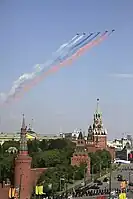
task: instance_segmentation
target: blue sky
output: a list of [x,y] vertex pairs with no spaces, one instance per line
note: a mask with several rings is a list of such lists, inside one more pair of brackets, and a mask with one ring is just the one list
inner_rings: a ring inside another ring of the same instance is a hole
[[[79,1],[75,0],[71,1],[54,0],[45,1],[41,0],[37,1],[33,0],[14,1],[0,0],[0,92],[8,92],[12,85],[13,81],[17,79],[23,73],[32,71],[32,67],[36,64],[43,63],[51,57],[51,53],[55,51],[59,46],[73,37],[76,33],[101,31],[115,29],[115,33],[100,45],[93,48],[78,59],[70,66],[64,68],[57,73],[50,76],[31,90],[30,92],[26,93],[22,99],[17,102],[15,101],[7,107],[2,107],[0,113],[0,127],[1,131],[6,131],[11,132],[19,130],[22,116],[22,113],[25,113],[27,125],[34,119],[33,127],[38,132],[46,134],[51,133],[58,133],[60,127],[64,132],[69,132],[76,128],[81,128],[86,131],[88,125],[92,122],[94,112],[96,105],[96,98],[100,98],[100,107],[103,113],[104,126],[108,129],[108,138],[118,137],[127,132],[132,133],[133,126],[132,122],[133,104],[133,98],[132,89],[133,81],[132,77],[133,71],[133,41],[132,37],[133,33],[133,28],[132,24],[133,14],[132,10],[133,6],[133,1],[128,1],[96,0],[90,1],[89,0]],[[113,74],[127,74],[124,76],[115,75]]]

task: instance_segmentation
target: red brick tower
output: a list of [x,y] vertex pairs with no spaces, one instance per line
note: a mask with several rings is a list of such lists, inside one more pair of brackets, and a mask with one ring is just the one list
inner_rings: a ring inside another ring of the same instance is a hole
[[104,128],[102,118],[102,114],[99,109],[99,99],[97,99],[97,106],[96,110],[94,114],[94,117],[93,124],[89,126],[88,130],[88,134],[86,143],[86,147],[88,152],[96,152],[98,150],[102,150],[104,149],[110,152],[112,158],[112,162],[115,158],[115,148],[111,147],[110,148],[107,144],[107,130]]
[[20,144],[20,148],[19,153],[16,159],[15,160],[15,179],[14,184],[15,182],[15,187],[19,188],[19,192],[20,196],[19,199],[30,199],[31,187],[31,163],[32,159],[28,154],[28,150],[26,136],[26,129],[27,129],[25,125],[25,119],[23,114],[23,119],[21,131]]
[[104,130],[102,119],[102,114],[99,109],[99,99],[97,99],[97,106],[96,110],[94,114],[93,129],[93,134],[92,139],[96,147],[98,147],[102,149],[105,149],[107,146],[107,132],[105,128]]
[[86,150],[85,146],[85,142],[82,132],[80,131],[77,141],[76,146],[76,148],[72,158],[71,159],[71,165],[72,165],[80,166],[81,163],[86,163],[87,165],[87,176],[91,175],[90,174],[90,159]]

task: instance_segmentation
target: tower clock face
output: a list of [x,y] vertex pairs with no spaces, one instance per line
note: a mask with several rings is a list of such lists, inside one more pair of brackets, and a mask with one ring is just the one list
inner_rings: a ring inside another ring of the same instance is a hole
[[99,130],[101,127],[100,123],[98,126]]

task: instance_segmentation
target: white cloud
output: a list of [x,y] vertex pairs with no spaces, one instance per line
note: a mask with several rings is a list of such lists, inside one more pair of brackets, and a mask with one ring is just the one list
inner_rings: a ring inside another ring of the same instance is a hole
[[114,74],[109,75],[116,78],[126,78],[124,79],[129,78],[127,79],[132,78],[133,78],[133,74],[131,73],[118,73]]

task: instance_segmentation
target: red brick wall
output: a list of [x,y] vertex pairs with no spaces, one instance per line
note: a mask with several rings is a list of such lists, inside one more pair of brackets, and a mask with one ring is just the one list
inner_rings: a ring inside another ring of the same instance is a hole
[[89,154],[83,154],[85,155],[81,154],[77,154],[77,156],[75,153],[71,159],[71,165],[73,165],[74,167],[74,165],[78,166],[82,163],[86,163],[87,165],[87,174],[90,175],[90,159],[88,155]]
[[31,179],[32,187],[36,185],[37,181],[41,175],[41,174],[47,170],[47,168],[33,168],[35,169],[31,169]]
[[107,144],[107,137],[105,136],[98,136],[98,143],[96,143],[96,147],[97,146],[100,148],[104,148],[102,149],[106,148]]
[[[41,175],[41,174],[47,170],[47,168],[37,168],[33,169],[29,168],[29,171],[25,173],[26,175],[26,176],[22,176],[21,183],[21,193],[20,197],[21,197],[20,199],[26,198],[25,199],[28,197],[30,198],[30,196],[33,190],[34,185],[35,186],[38,179]],[[8,186],[0,184],[0,199],[10,199],[8,198],[9,190],[10,186]],[[19,173],[19,169],[17,168],[22,168],[22,170],[26,169],[25,165],[23,165],[23,163],[20,165],[17,165],[16,169],[15,167],[16,174],[17,175],[15,175],[17,179],[16,178],[16,183],[19,182],[18,186],[19,184],[20,186],[20,177],[21,173]],[[27,174],[30,176],[30,181],[31,182],[27,181],[27,177],[28,177]],[[25,187],[26,185],[27,189],[26,191]],[[27,193],[28,191],[28,193],[26,196],[25,194]],[[18,164],[18,162],[16,163]],[[24,192],[25,190],[25,193]]]
[[8,199],[8,195],[10,186],[5,186],[4,184],[4,187],[1,183],[0,186],[0,199]]
[[18,155],[18,156],[15,161],[15,187],[17,186],[18,188],[21,184],[21,188],[20,199],[30,199],[31,194],[33,190],[34,185],[35,186],[38,179],[43,172],[46,171],[46,168],[41,168],[31,169],[31,164],[32,158],[30,156]]
[[30,195],[31,187],[32,186],[31,183],[31,164],[32,158],[30,156],[26,155],[18,155],[18,156],[15,161],[15,174],[14,179],[15,179],[14,181],[15,187],[21,187],[20,195],[20,199],[26,198],[24,199],[30,199]]
[[113,147],[108,147],[107,145],[106,151],[107,149],[110,153],[112,158],[112,162],[115,158],[115,148]]
[[97,150],[95,145],[94,144],[90,145],[90,144],[86,146],[88,153],[92,153],[91,152],[95,153],[96,151]]

